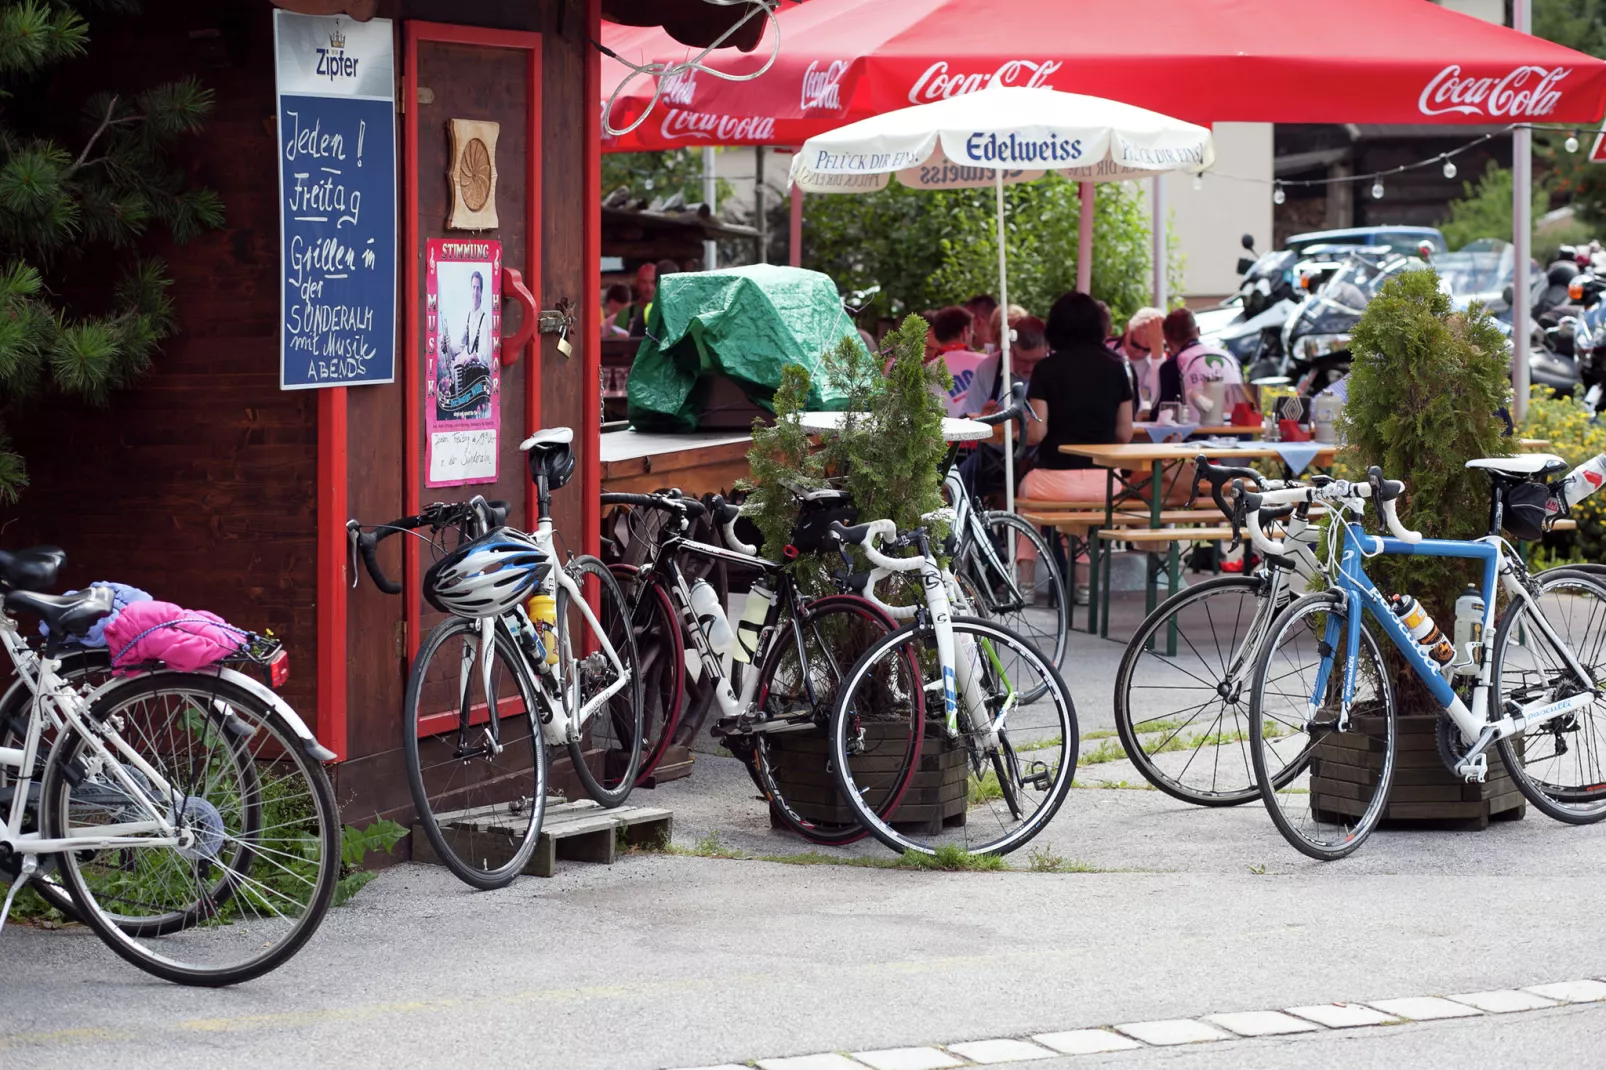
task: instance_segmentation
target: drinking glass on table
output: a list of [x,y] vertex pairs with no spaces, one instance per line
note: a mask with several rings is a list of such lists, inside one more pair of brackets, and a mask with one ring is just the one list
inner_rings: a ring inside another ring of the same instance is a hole
[[1157,422],[1162,425],[1175,426],[1180,422],[1181,406],[1178,402],[1166,402],[1159,405],[1157,413]]

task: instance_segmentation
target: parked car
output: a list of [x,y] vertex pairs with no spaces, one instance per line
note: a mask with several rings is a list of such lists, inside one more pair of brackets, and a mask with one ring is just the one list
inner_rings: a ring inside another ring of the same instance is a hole
[[1319,245],[1380,247],[1384,250],[1410,255],[1417,255],[1424,240],[1431,243],[1435,254],[1448,251],[1448,245],[1441,231],[1433,227],[1387,225],[1339,229],[1304,233],[1291,236],[1285,244],[1285,248],[1303,256],[1310,247]]

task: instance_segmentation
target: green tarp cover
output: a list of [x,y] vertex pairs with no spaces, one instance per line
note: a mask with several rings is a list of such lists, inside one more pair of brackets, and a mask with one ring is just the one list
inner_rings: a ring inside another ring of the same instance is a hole
[[831,410],[843,408],[847,398],[829,389],[823,369],[824,356],[846,334],[863,347],[852,321],[845,313],[833,281],[823,273],[793,267],[756,265],[711,271],[671,274],[660,279],[646,326],[647,336],[638,350],[628,380],[628,415],[633,426],[643,431],[695,431],[714,376],[722,374],[734,381],[754,404],[770,411],[783,366],[795,362],[809,371],[812,380],[809,408]]

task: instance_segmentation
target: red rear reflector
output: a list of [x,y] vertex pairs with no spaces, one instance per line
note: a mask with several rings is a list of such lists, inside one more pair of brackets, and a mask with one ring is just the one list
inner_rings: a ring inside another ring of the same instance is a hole
[[290,674],[289,659],[287,651],[281,649],[271,660],[268,667],[271,685],[275,690],[282,687],[288,679]]

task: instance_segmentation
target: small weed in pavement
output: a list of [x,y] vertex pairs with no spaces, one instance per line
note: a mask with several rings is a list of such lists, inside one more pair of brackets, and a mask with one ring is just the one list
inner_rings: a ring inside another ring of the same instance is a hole
[[1147,782],[1132,783],[1123,779],[1118,781],[1102,780],[1083,780],[1073,781],[1073,788],[1101,790],[1133,790],[1154,791],[1158,790],[1154,785]]
[[973,854],[956,845],[945,845],[935,849],[935,853],[930,855],[907,850],[898,860],[900,867],[905,868],[952,871],[996,871],[1008,868],[1003,858],[997,855],[981,855]]
[[1125,752],[1121,745],[1115,741],[1106,739],[1100,742],[1097,747],[1083,753],[1078,760],[1078,766],[1085,766],[1122,760],[1127,757]]
[[1263,863],[1258,863],[1248,865],[1249,873],[1256,875],[1264,875],[1267,871],[1267,866]]
[[1051,850],[1034,848],[1029,853],[1029,867],[1032,872],[1059,873],[1093,873],[1108,872],[1107,870],[1079,860],[1067,859]]

